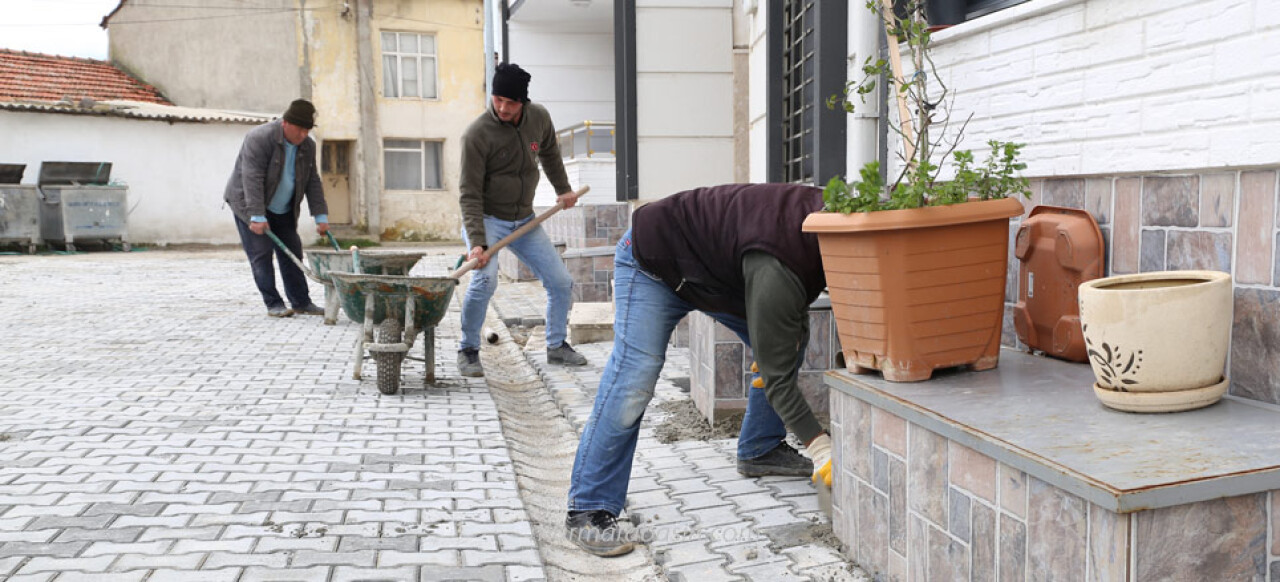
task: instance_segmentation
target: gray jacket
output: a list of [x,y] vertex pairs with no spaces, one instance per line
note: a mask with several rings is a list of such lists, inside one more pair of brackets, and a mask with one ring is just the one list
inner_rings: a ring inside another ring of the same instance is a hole
[[[254,128],[246,136],[225,190],[224,198],[236,216],[247,224],[252,216],[265,216],[267,203],[279,184],[285,160],[283,125],[280,119]],[[295,187],[292,202],[292,212],[295,217],[299,216],[302,197],[306,197],[311,215],[316,216],[328,213],[316,162],[316,142],[309,138],[298,146],[295,163]]]
[[526,101],[519,124],[514,125],[500,121],[490,104],[487,111],[469,125],[462,137],[460,204],[465,229],[472,246],[487,246],[483,215],[489,215],[507,221],[522,219],[532,214],[532,203],[539,178],[538,161],[558,195],[571,190],[558,147],[555,128],[545,107]]

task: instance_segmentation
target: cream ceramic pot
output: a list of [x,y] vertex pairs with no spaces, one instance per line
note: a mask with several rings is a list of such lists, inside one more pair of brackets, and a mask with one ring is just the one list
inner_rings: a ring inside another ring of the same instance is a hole
[[1159,392],[1197,389],[1222,383],[1231,329],[1233,300],[1231,274],[1215,271],[1166,271],[1100,278],[1082,283],[1078,289],[1081,321],[1090,363],[1101,388],[1123,392]]

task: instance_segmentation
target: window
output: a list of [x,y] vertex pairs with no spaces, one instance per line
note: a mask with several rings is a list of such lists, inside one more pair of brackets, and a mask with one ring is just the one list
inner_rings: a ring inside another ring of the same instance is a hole
[[790,1],[784,0],[782,4],[783,18],[783,120],[783,181],[792,182],[814,183],[814,114],[815,110],[814,55],[814,29],[813,22],[816,11],[813,0]]
[[767,176],[771,182],[791,182],[823,185],[833,176],[844,175],[848,120],[843,111],[825,106],[827,98],[843,91],[847,75],[848,3],[813,0],[776,0],[768,5],[769,30],[781,33],[769,36],[768,79]]
[[977,18],[1008,7],[1025,2],[1027,0],[926,0],[922,2],[926,9],[926,14],[930,23],[936,25],[953,25]]
[[427,190],[443,188],[441,174],[442,143],[437,141],[405,140],[387,139],[384,143],[385,177],[385,188],[389,190]]
[[381,38],[383,65],[383,96],[390,98],[420,98],[433,99],[437,98],[437,66],[435,36],[429,34],[382,32]]

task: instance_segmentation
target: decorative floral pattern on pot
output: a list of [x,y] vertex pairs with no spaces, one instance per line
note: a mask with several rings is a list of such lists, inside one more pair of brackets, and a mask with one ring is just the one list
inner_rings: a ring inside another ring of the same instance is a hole
[[1125,392],[1129,391],[1127,387],[1139,384],[1136,378],[1138,372],[1141,368],[1143,350],[1133,350],[1125,351],[1119,346],[1113,346],[1105,342],[1100,342],[1100,346],[1095,346],[1088,333],[1088,324],[1082,326],[1088,357],[1094,361],[1097,367],[1099,384],[1109,389]]

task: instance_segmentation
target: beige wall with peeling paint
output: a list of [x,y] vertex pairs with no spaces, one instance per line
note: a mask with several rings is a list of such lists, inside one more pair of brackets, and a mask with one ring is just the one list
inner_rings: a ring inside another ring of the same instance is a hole
[[389,99],[381,96],[382,72],[380,65],[375,79],[378,90],[378,120],[382,139],[422,139],[442,142],[442,189],[420,191],[384,190],[382,194],[382,236],[394,240],[456,240],[460,238],[460,214],[458,205],[460,168],[460,138],[467,125],[483,112],[486,105],[483,44],[483,3],[479,0],[444,0],[427,3],[404,0],[378,2],[374,17],[375,49],[378,36],[383,31],[426,33],[436,36],[438,99]]

